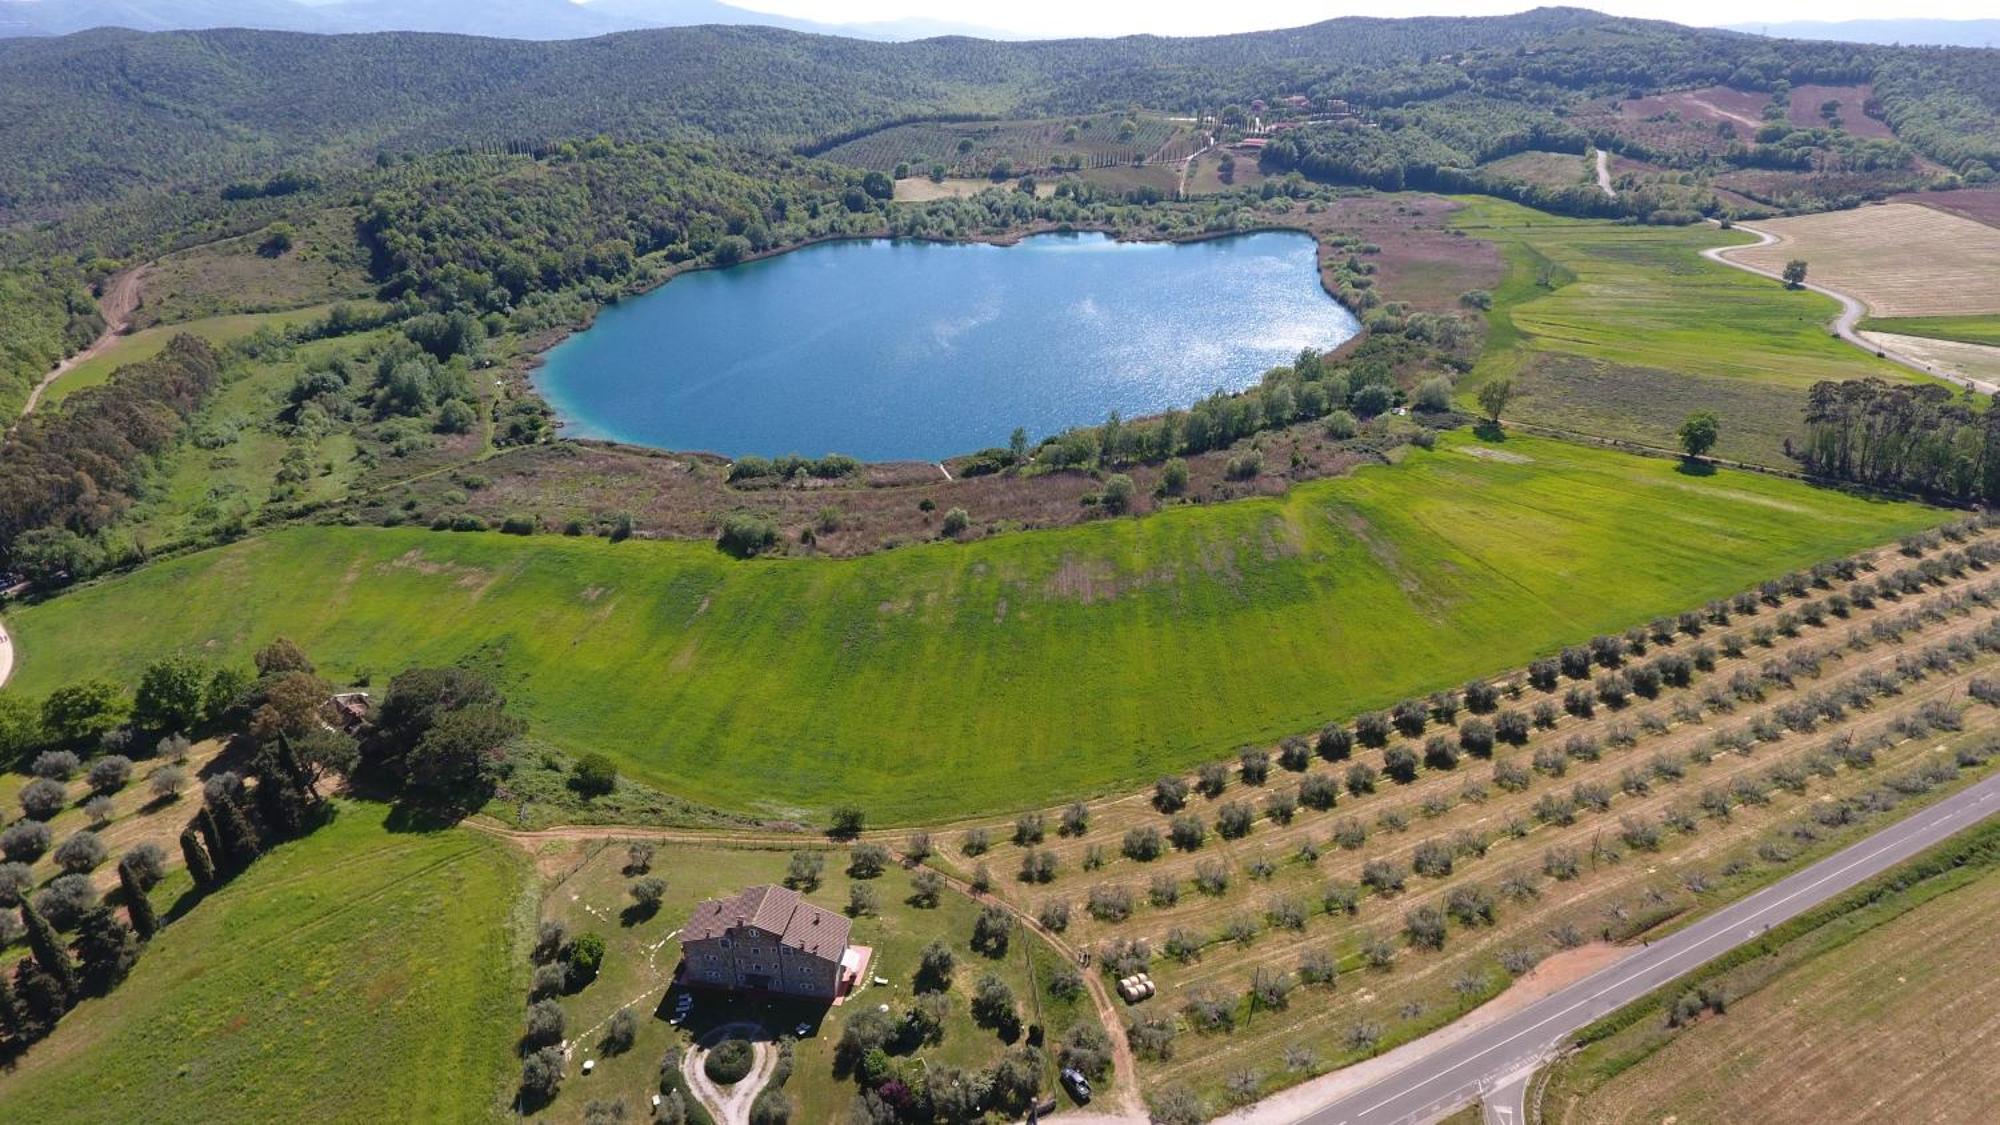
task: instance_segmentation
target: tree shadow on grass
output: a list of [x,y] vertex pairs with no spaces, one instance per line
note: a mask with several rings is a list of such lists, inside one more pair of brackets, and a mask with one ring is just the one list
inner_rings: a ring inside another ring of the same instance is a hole
[[1482,419],[1473,428],[1473,433],[1481,440],[1491,442],[1504,442],[1507,438],[1506,432],[1500,424],[1489,419]]
[[1682,456],[1679,461],[1676,471],[1684,475],[1699,477],[1711,477],[1716,474],[1717,468],[1715,464],[1705,459]]

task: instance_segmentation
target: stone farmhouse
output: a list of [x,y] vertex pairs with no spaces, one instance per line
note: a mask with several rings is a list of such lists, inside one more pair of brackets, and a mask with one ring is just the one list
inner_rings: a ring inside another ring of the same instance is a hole
[[848,955],[851,924],[848,918],[804,901],[798,893],[778,885],[753,886],[731,897],[704,901],[697,906],[681,934],[683,983],[694,986],[833,1000],[846,982],[843,962]]

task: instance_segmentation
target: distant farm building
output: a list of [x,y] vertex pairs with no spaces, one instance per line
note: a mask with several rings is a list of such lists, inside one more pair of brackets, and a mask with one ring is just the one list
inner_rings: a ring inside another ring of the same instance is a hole
[[849,950],[851,923],[846,917],[804,901],[798,893],[778,885],[753,886],[731,897],[704,901],[697,906],[681,934],[684,983],[697,986],[832,1000],[852,984],[851,972],[843,966]]

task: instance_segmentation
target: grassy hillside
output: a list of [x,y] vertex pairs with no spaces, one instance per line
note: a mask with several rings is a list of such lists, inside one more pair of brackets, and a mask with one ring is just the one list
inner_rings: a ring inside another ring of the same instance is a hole
[[335,822],[304,841],[280,847],[158,936],[127,981],[106,999],[85,1002],[13,1070],[0,1074],[0,1100],[10,1119],[57,1122],[345,1120],[483,1120],[503,1112],[517,1065],[512,1054],[524,965],[508,918],[523,890],[524,864],[497,841],[463,830],[422,833],[392,831],[384,805],[344,804]]
[[1401,464],[1295,488],[1291,495],[957,545],[933,544],[849,561],[733,562],[706,545],[330,528],[294,529],[148,568],[13,614],[20,690],[35,694],[87,674],[135,674],[144,662],[176,647],[236,659],[277,633],[293,636],[337,675],[382,677],[414,661],[462,661],[492,669],[541,734],[564,747],[603,749],[635,774],[692,799],[778,812],[857,800],[877,819],[918,819],[1046,802],[1061,794],[1129,785],[1256,740],[1511,666],[1564,643],[1735,591],[1778,572],[1892,538],[1940,515],[1747,474],[1683,475],[1674,464],[1518,437],[1497,448],[1457,436]]
[[1560,218],[1509,203],[1475,198],[1453,216],[1454,227],[1501,246],[1509,274],[1495,291],[1490,340],[1473,378],[1461,385],[1469,404],[1473,387],[1490,378],[1513,378],[1517,397],[1507,414],[1520,420],[1671,447],[1675,428],[1695,409],[1713,409],[1722,417],[1722,456],[1783,465],[1782,439],[1800,433],[1805,390],[1819,380],[1867,377],[1908,378],[1906,371],[1833,338],[1825,327],[1839,310],[1832,299],[1781,285],[1700,257],[1701,250],[1745,242],[1748,236],[1707,227],[1656,227]]

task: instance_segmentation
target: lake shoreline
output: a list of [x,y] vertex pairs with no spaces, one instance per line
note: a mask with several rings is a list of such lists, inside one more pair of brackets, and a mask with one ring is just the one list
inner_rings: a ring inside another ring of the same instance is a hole
[[[588,421],[587,411],[561,407],[543,383],[551,355],[578,333],[598,327],[603,313],[634,299],[655,295],[671,282],[683,277],[779,259],[796,252],[842,244],[908,244],[951,247],[988,246],[1013,247],[1034,239],[1052,236],[1095,236],[1119,246],[1187,246],[1273,234],[1297,234],[1311,240],[1312,250],[1309,268],[1316,277],[1318,290],[1345,321],[1334,334],[1342,337],[1321,349],[1329,358],[1347,354],[1369,336],[1361,312],[1337,293],[1325,265],[1329,242],[1312,225],[1288,220],[1233,229],[1167,233],[1137,232],[1104,224],[1037,222],[1006,230],[954,237],[902,236],[887,232],[829,235],[748,254],[731,264],[676,264],[626,289],[613,300],[593,305],[581,321],[530,337],[521,357],[507,369],[521,390],[549,409],[565,440],[579,440],[707,458],[729,463],[731,457],[696,443],[654,444]],[[868,465],[947,465],[968,458],[998,442],[990,441],[930,458],[914,456],[860,457]],[[1208,395],[1204,393],[1164,406],[1126,412],[1127,421],[1140,422],[1191,408]],[[1242,386],[1214,388],[1231,397],[1253,386],[1268,366],[1236,373]],[[1055,425],[1049,435],[1092,422],[1077,421]],[[1289,356],[1275,361],[1277,366],[1289,362]]]

